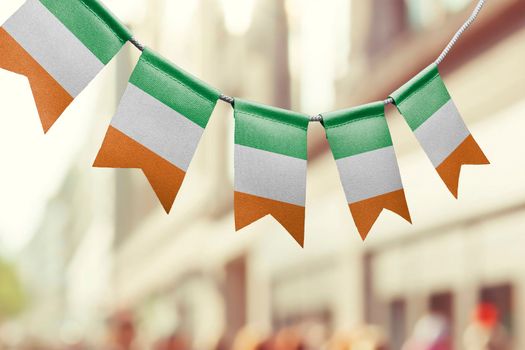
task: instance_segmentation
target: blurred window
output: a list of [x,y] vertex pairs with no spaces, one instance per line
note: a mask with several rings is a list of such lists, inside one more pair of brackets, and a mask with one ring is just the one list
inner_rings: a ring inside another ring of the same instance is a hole
[[[289,61],[290,75],[292,79],[292,91],[301,110],[310,111],[324,110],[333,106],[336,94],[334,81],[347,74],[348,66],[348,58],[350,50],[351,16],[351,3],[347,0],[328,0],[324,1],[312,0],[289,0],[285,2],[289,33]],[[281,95],[286,96],[282,93],[277,93],[277,97]],[[278,87],[284,84],[277,84]]]
[[513,312],[514,308],[513,301],[513,286],[509,284],[502,284],[504,285],[489,286],[485,287],[480,290],[480,302],[490,304],[496,307],[499,313],[499,317],[500,321],[505,328],[508,332],[512,333],[513,327]]
[[407,336],[406,321],[406,301],[402,299],[396,299],[390,303],[389,310],[390,308],[389,330],[392,349],[401,349]]
[[458,12],[464,9],[470,4],[474,1],[471,0],[441,0],[442,3],[446,10],[450,12]]
[[451,341],[453,337],[454,323],[454,297],[452,292],[443,292],[431,295],[429,299],[429,308],[432,313],[438,314],[443,317],[444,317],[447,323],[449,332],[449,340]]
[[453,304],[454,300],[453,294],[450,292],[442,292],[444,293],[439,293],[431,295],[429,299],[429,308],[431,311],[439,314],[446,318],[451,324],[453,320],[454,310],[453,312],[454,306]]
[[392,41],[407,29],[407,11],[405,3],[405,0],[373,0],[373,5],[371,15],[370,28],[369,51],[370,55],[388,48]]
[[247,298],[246,300],[247,277],[246,256],[242,256],[229,262],[226,266],[226,279],[224,285],[224,291],[226,311],[226,341],[230,343],[233,341],[235,335],[246,323],[247,318],[246,309]]
[[420,30],[433,25],[444,20],[449,14],[458,12],[463,10],[473,1],[469,0],[405,0],[410,26],[413,30]]

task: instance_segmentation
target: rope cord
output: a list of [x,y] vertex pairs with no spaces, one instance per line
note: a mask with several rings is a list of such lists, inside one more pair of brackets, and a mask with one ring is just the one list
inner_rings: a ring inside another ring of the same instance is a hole
[[[482,9],[485,4],[485,0],[479,0],[475,8],[467,20],[455,34],[452,38],[448,44],[439,56],[435,61],[435,65],[440,65],[445,59],[452,49],[456,44],[467,29],[474,23]],[[140,51],[144,51],[145,46],[138,41],[134,36],[128,41],[132,44]],[[232,105],[234,105],[235,98],[224,94],[221,94],[219,98],[221,100]],[[323,118],[321,114],[309,117],[311,122],[322,122]],[[392,104],[394,103],[394,100],[390,97],[383,101],[385,105]]]
[[441,64],[446,57],[457,42],[463,34],[474,22],[485,4],[485,0],[480,0],[471,15],[458,31],[456,33],[453,37],[449,43],[434,63],[437,65]]
[[129,40],[129,42],[135,46],[138,50],[143,51],[145,50],[145,46],[138,41],[135,37],[131,37]]

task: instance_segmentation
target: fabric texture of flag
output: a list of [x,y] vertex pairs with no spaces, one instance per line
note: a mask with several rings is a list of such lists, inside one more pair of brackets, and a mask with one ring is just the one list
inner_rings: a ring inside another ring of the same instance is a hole
[[444,182],[454,196],[458,197],[459,178],[462,165],[471,164],[489,164],[488,160],[479,146],[467,128],[440,75],[436,64],[432,64],[391,95],[398,109],[414,132],[416,137]]
[[133,72],[94,164],[97,167],[126,168],[141,168],[145,174],[166,211],[169,212],[175,199],[205,128],[220,96],[219,92],[175,66],[152,51],[146,48]]
[[383,209],[391,210],[411,223],[411,218],[407,204],[396,156],[385,115],[383,101],[354,108],[323,114],[323,122],[331,149],[339,170],[341,180],[349,206],[351,212],[362,239],[366,238]]
[[310,118],[306,115],[236,99],[234,108],[235,112],[235,191],[234,200],[236,229],[239,230],[267,215],[272,215],[291,235],[300,245],[304,246],[304,233],[307,159],[307,131]]
[[47,132],[71,102],[118,52],[125,42],[131,38],[131,33],[105,8],[97,0],[27,0],[18,11],[7,20],[0,29],[0,68],[24,75],[28,78],[34,97],[44,131]]

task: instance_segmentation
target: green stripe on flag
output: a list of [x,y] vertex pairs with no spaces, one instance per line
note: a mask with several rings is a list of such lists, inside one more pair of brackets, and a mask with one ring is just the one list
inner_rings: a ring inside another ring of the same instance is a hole
[[399,110],[404,116],[412,130],[414,131],[451,99],[451,98],[440,75],[436,64],[432,64],[392,94],[391,96],[394,100]]
[[309,121],[309,117],[306,115],[278,108],[257,104],[239,99],[235,99],[235,143],[241,145],[271,152],[306,160],[307,158],[307,130]]
[[43,5],[52,13],[104,64],[107,64],[118,52],[126,41],[130,39],[132,35],[130,31],[97,0],[40,0]]
[[323,114],[323,121],[332,152],[336,160],[379,149],[391,146],[393,145],[385,115],[383,102],[377,102],[354,108]]
[[146,49],[143,53],[130,79],[130,82],[163,103],[186,117],[203,128],[205,128],[220,96],[220,92],[196,78],[180,69],[151,50]]

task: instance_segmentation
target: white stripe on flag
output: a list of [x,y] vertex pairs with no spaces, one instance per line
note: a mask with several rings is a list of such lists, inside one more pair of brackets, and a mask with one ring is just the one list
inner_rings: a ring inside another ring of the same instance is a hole
[[414,132],[418,140],[430,159],[433,165],[437,168],[470,134],[453,101],[451,99],[418,128]]
[[307,167],[305,160],[287,156],[253,148],[240,145],[235,145],[235,191],[297,205],[301,206],[305,206],[306,175]]
[[186,172],[203,133],[203,129],[198,125],[188,119],[134,85],[129,83],[113,119],[111,125],[182,170]]
[[102,62],[38,0],[28,0],[2,27],[42,66],[72,97],[76,97],[98,73],[104,66]]
[[358,202],[402,189],[402,184],[394,148],[390,146],[380,149],[337,160],[338,167],[348,203],[352,204]]

